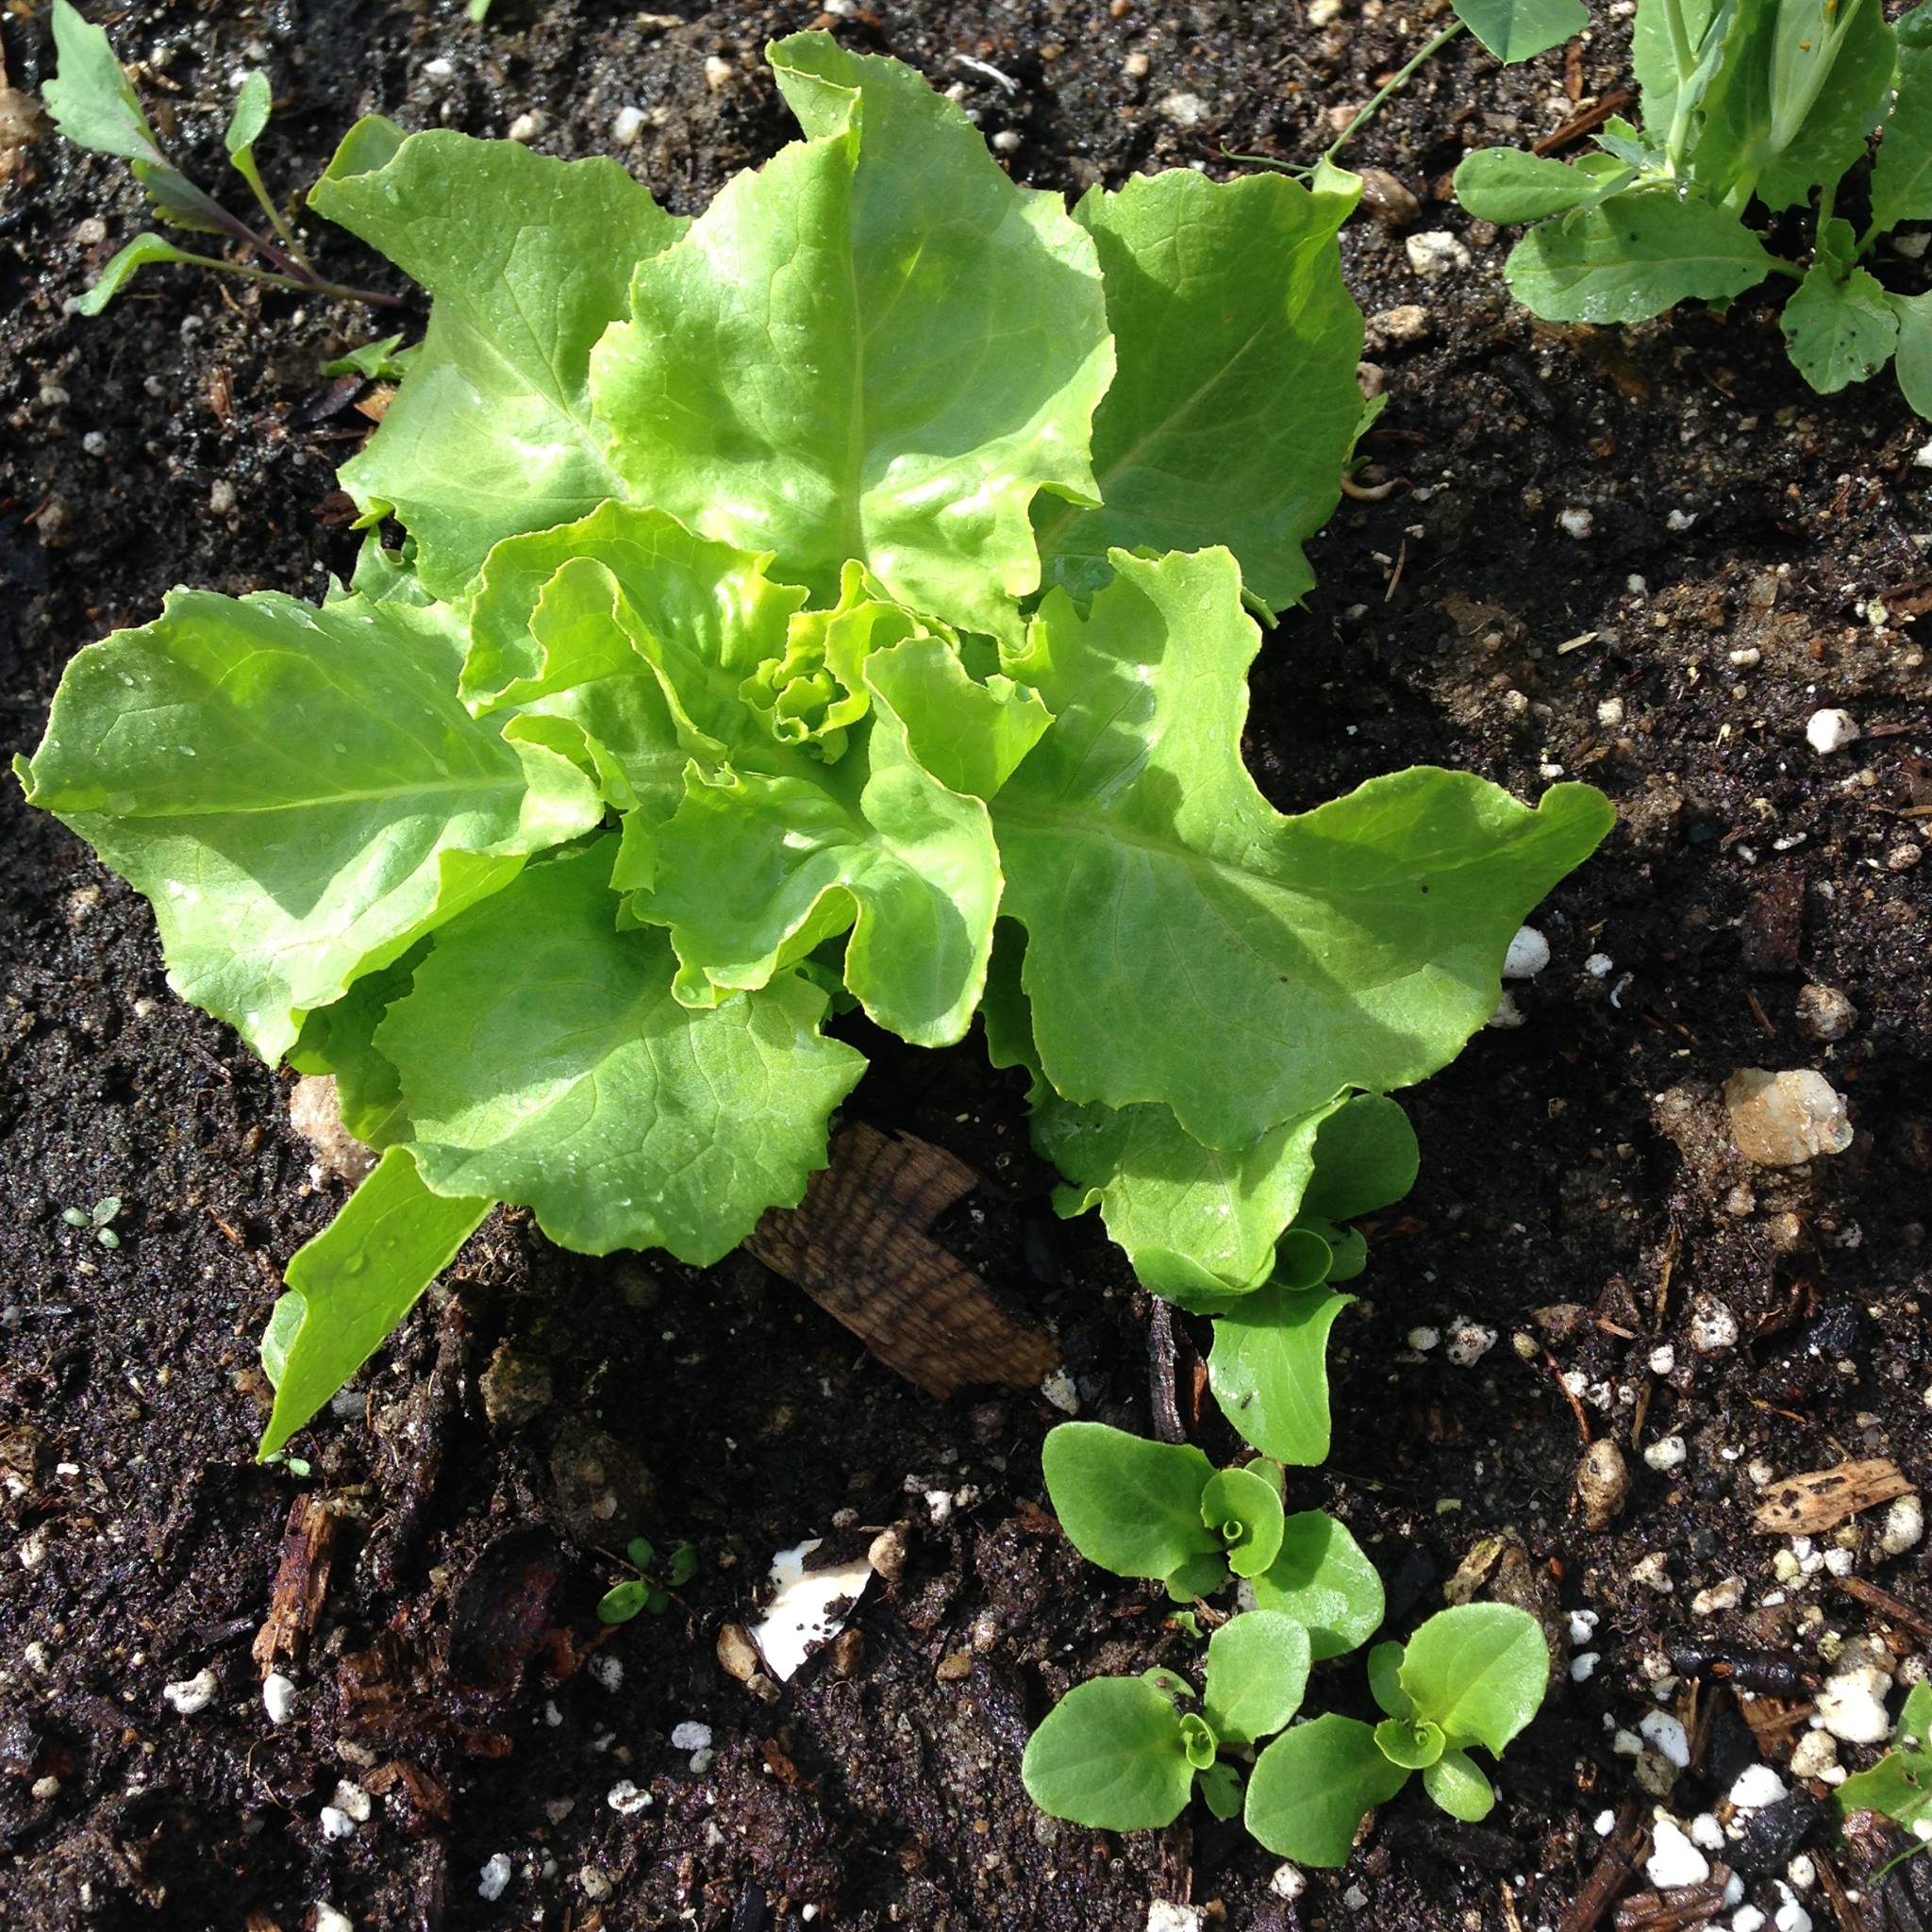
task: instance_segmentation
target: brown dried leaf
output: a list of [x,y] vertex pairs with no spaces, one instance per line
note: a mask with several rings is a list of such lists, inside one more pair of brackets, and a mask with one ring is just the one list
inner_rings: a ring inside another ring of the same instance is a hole
[[1753,1516],[1754,1526],[1760,1532],[1773,1535],[1814,1534],[1830,1529],[1862,1510],[1892,1500],[1916,1487],[1889,1458],[1848,1459],[1829,1469],[1803,1474],[1777,1482]]
[[337,1521],[319,1497],[304,1494],[292,1503],[281,1545],[269,1612],[255,1639],[251,1653],[265,1676],[280,1659],[298,1657],[320,1614],[327,1591]]

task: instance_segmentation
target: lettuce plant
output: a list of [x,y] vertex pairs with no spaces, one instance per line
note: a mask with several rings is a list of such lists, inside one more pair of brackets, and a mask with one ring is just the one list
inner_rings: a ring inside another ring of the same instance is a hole
[[1068,1692],[1031,1737],[1022,1761],[1023,1782],[1036,1804],[1050,1814],[1098,1829],[1123,1831],[1162,1828],[1181,1814],[1196,1787],[1216,1816],[1232,1818],[1241,1811],[1241,1772],[1222,1752],[1252,1745],[1288,1725],[1301,1704],[1311,1662],[1307,1633],[1286,1614],[1258,1610],[1233,1617],[1213,1631],[1207,1647],[1204,1687],[1198,1696],[1187,1679],[1172,1670],[1155,1669],[1141,1676],[1090,1678]]
[[375,436],[341,474],[369,525],[405,531],[321,603],[175,591],[156,621],[88,647],[72,663],[22,783],[154,903],[173,985],[272,1060],[335,1076],[346,1124],[382,1157],[335,1224],[295,1257],[263,1351],[277,1394],[264,1446],[275,1448],[367,1357],[495,1202],[525,1204],[556,1241],[587,1254],[650,1246],[706,1264],[801,1192],[864,1060],[824,1028],[833,994],[913,1043],[954,1044],[980,1012],[995,1054],[1032,1068],[1042,1141],[1161,1291],[1291,1338],[1233,1343],[1221,1374],[1275,1453],[1321,1453],[1265,1355],[1302,1360],[1359,1247],[1335,1226],[1365,1192],[1309,1191],[1315,1140],[1355,1135],[1382,1200],[1413,1153],[1386,1091],[1434,1072],[1493,1008],[1503,951],[1521,916],[1604,835],[1609,809],[1588,787],[1557,785],[1534,810],[1475,778],[1419,768],[1292,818],[1264,801],[1240,757],[1257,625],[1310,587],[1302,543],[1327,517],[1359,424],[1360,318],[1341,282],[1337,240],[1353,177],[1214,183],[1183,170],[1065,201],[1010,181],[962,113],[907,69],[808,32],[770,50],[803,138],[729,183],[695,221],[667,214],[622,167],[367,119],[349,132],[309,203],[385,253],[433,296],[426,333]]
[[[1891,359],[1908,404],[1932,416],[1932,295],[1891,291],[1874,274],[1879,244],[1903,223],[1932,219],[1932,6],[1920,5],[1890,25],[1878,0],[1639,0],[1633,44],[1642,125],[1613,117],[1596,138],[1596,149],[1571,166],[1506,148],[1472,153],[1457,170],[1456,193],[1472,214],[1503,224],[1533,224],[1508,258],[1505,277],[1519,300],[1543,318],[1598,323],[1642,321],[1692,297],[1722,305],[1774,275],[1794,285],[1781,314],[1790,358],[1813,389],[1829,394],[1872,375]],[[1764,219],[1796,208],[1813,217],[1808,263],[1774,254],[1760,238]],[[1870,209],[1862,227],[1837,212],[1841,192]],[[1866,166],[1873,133],[1881,134],[1874,161]]]
[[1498,1758],[1541,1706],[1550,1669],[1549,1648],[1536,1619],[1516,1607],[1488,1603],[1454,1607],[1426,1619],[1406,1645],[1385,1641],[1369,1654],[1370,1688],[1385,1717],[1377,1725],[1330,1712],[1284,1733],[1259,1755],[1247,1787],[1243,1816],[1250,1831],[1268,1850],[1304,1864],[1334,1867],[1345,1863],[1362,1819],[1421,1773],[1428,1796],[1446,1813],[1464,1822],[1479,1822],[1494,1805],[1494,1790],[1469,1751],[1478,1745]]

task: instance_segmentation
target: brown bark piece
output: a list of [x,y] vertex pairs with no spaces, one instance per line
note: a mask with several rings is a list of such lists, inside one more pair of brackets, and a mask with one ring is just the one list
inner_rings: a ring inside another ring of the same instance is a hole
[[281,1660],[298,1657],[319,1616],[327,1591],[336,1529],[336,1518],[316,1496],[298,1496],[291,1506],[282,1542],[268,1614],[255,1639],[251,1654],[265,1675]]
[[1891,1500],[1915,1489],[1915,1484],[1888,1458],[1848,1459],[1831,1468],[1792,1476],[1774,1484],[1768,1500],[1757,1509],[1752,1520],[1758,1532],[1776,1535],[1815,1534],[1831,1529],[1862,1510]]
[[940,1399],[974,1384],[1037,1385],[1059,1361],[1058,1347],[1046,1333],[1006,1313],[979,1276],[931,1240],[927,1231],[940,1214],[979,1185],[979,1175],[951,1154],[911,1136],[890,1137],[863,1124],[852,1124],[834,1137],[828,1167],[813,1177],[798,1208],[767,1212],[744,1246],[756,1258],[800,1288],[862,1341],[885,1364]]

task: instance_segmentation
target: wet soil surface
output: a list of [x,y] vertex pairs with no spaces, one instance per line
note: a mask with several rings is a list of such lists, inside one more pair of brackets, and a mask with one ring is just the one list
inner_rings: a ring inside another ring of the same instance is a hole
[[[1578,1924],[1614,1813],[1646,1819],[1674,1768],[1627,1747],[1646,1713],[1684,1718],[1696,1754],[1670,1804],[1686,1820],[1718,1802],[1743,1762],[1784,1764],[1840,1640],[1873,1636],[1894,1674],[1919,1670],[1932,1600],[1920,1546],[1886,1552],[1875,1510],[1803,1546],[1751,1524],[1774,1478],[1860,1456],[1927,1474],[1932,884],[1932,694],[1909,614],[1928,600],[1926,433],[1884,382],[1822,400],[1798,384],[1757,302],[1624,334],[1539,328],[1505,299],[1499,240],[1441,200],[1463,147],[1545,133],[1627,77],[1621,25],[1507,75],[1455,44],[1355,150],[1409,192],[1344,237],[1388,405],[1363,481],[1314,550],[1321,588],[1263,652],[1248,753],[1286,809],[1420,758],[1473,769],[1530,796],[1560,773],[1602,785],[1620,809],[1611,841],[1537,917],[1553,959],[1453,1070],[1410,1097],[1424,1156],[1416,1194],[1375,1226],[1363,1302],[1338,1329],[1334,1463],[1298,1493],[1346,1517],[1384,1572],[1399,1634],[1469,1559],[1591,1655],[1509,1757],[1487,1824],[1449,1829],[1413,1790],[1386,1809],[1346,1872],[1294,1883],[1232,1826],[1112,1839],[1040,1819],[1017,1779],[1024,1735],[1069,1681],[1187,1654],[1151,1592],[1087,1569],[1040,1509],[1039,1445],[1057,1412],[1032,1393],[938,1404],[897,1381],[811,1304],[741,1255],[712,1270],[566,1257],[501,1216],[289,1465],[253,1463],[266,1397],[255,1346],[283,1261],[343,1197],[288,1125],[286,1082],[168,993],[146,907],[8,787],[0,814],[0,1924],[25,1928],[568,1926],[762,1928],[1544,1927]],[[318,363],[375,331],[361,311],[158,272],[95,324],[64,306],[142,218],[124,171],[46,138],[20,151],[0,226],[0,717],[8,747],[31,747],[66,657],[107,628],[149,618],[170,583],[312,593],[353,558],[331,473],[367,426]],[[620,108],[644,110],[627,162],[683,211],[787,134],[757,51],[813,8],[499,2],[485,28],[450,4],[139,1],[105,16],[185,159],[211,178],[230,72],[265,65],[281,104],[259,155],[274,182],[306,182],[359,111],[499,135],[528,112],[554,153],[607,151]],[[1238,149],[1307,158],[1428,28],[1426,8],[1102,3],[843,8],[841,36],[911,59],[1018,145],[1016,174],[1067,190]],[[882,1056],[854,1111],[951,1147],[987,1177],[940,1234],[1059,1333],[1084,1414],[1147,1428],[1147,1306],[1094,1225],[1054,1221],[1015,1090],[972,1049]],[[717,1632],[750,1608],[774,1550],[820,1534],[841,1550],[895,1524],[909,1554],[839,1646],[768,1702],[719,1667]],[[1807,1170],[1744,1170],[1727,1149],[1714,1090],[1748,1066],[1819,1069],[1847,1099],[1856,1143]],[[327,1517],[328,1570],[284,1723],[270,1723],[252,1655],[292,1506]],[[604,1631],[591,1612],[635,1533],[696,1546],[697,1573],[664,1615]],[[1819,1924],[1913,1924],[1915,1870],[1863,1887],[1858,1856],[1812,1832]],[[1799,1779],[1785,1812],[1724,1852],[1766,1908],[1826,1786]],[[1633,1488],[1607,1527],[1587,1528],[1573,1478],[1585,1433],[1623,1444]],[[50,63],[46,23],[14,0],[0,24],[13,85],[34,92]],[[1857,1021],[1830,1045],[1799,1029],[1796,995],[1813,982],[1848,995]],[[1767,1704],[1684,1657],[1758,1655]],[[1863,736],[1822,757],[1804,726],[1825,705],[1850,710]],[[391,285],[344,236],[316,236],[331,271]],[[61,1216],[115,1195],[118,1251]],[[1357,1708],[1359,1674],[1343,1662],[1318,1678],[1323,1702]]]

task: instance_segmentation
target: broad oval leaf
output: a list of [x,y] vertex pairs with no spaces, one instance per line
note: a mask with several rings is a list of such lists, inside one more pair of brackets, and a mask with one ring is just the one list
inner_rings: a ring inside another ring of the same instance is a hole
[[1603,184],[1575,167],[1512,148],[1496,147],[1477,150],[1466,156],[1454,174],[1454,192],[1460,206],[1476,218],[1506,225],[1533,222],[1602,199]]
[[1363,1818],[1401,1790],[1410,1774],[1390,1762],[1377,1748],[1372,1727],[1357,1720],[1329,1712],[1284,1732],[1261,1752],[1249,1780],[1243,1816],[1251,1835],[1274,1855],[1318,1868],[1345,1865]]
[[1477,1742],[1498,1757],[1532,1718],[1542,1701],[1550,1672],[1550,1652],[1541,1625],[1524,1610],[1504,1604],[1472,1604],[1446,1609],[1426,1620],[1407,1641],[1399,1674],[1401,1685],[1413,1701],[1417,1716],[1438,1724],[1453,1746]]
[[1319,809],[1286,819],[1263,800],[1240,758],[1247,668],[1259,643],[1231,556],[1216,550],[1150,561],[1113,552],[1114,577],[1083,618],[1063,591],[1049,592],[1024,652],[1008,654],[1007,671],[1038,689],[1055,722],[992,803],[1007,883],[1004,908],[1028,929],[1022,974],[1043,1073],[1065,1099],[1121,1107],[1150,1101],[1170,1107],[1187,1132],[1212,1146],[1238,1149],[1355,1086],[1380,1091],[1419,1080],[1447,1061],[1495,1008],[1503,953],[1525,912],[1600,841],[1612,820],[1607,804],[1587,786],[1555,786],[1534,812],[1477,778],[1422,768],[1374,781]]
[[1322,1288],[1301,1291],[1270,1286],[1232,1302],[1215,1320],[1209,1359],[1209,1383],[1224,1415],[1247,1441],[1262,1453],[1287,1464],[1313,1468],[1327,1458],[1331,1431],[1326,1359],[1327,1338],[1336,1319],[1355,1298]]
[[1302,1211],[1336,1223],[1348,1222],[1391,1205],[1408,1193],[1419,1171],[1420,1152],[1413,1127],[1400,1105],[1383,1094],[1359,1094],[1321,1121],[1314,1149],[1315,1172],[1302,1202]]
[[1092,413],[1112,374],[1113,353],[1093,245],[1057,196],[1014,186],[960,109],[899,63],[846,53],[825,33],[805,33],[774,44],[770,55],[780,88],[809,137],[725,186],[678,245],[638,265],[625,320],[597,346],[591,386],[608,463],[626,494],[667,510],[705,534],[779,557],[786,574],[830,599],[845,561],[860,559],[900,602],[991,635],[1014,631],[1014,601],[1037,588],[1040,568],[1027,511],[1042,488],[1091,502],[1095,489],[1088,454]]
[[513,879],[527,855],[585,832],[601,815],[592,788],[569,764],[541,747],[506,744],[491,725],[474,721],[453,694],[460,646],[447,613],[348,596],[315,609],[273,592],[235,599],[177,591],[156,622],[87,647],[68,666],[40,750],[19,768],[30,802],[55,812],[154,904],[173,984],[184,997],[232,1024],[265,1059],[275,1060],[293,1043],[305,1011],[338,1001],[355,978],[398,957],[419,937]]
[[1655,192],[1621,194],[1565,220],[1553,220],[1532,229],[1513,250],[1506,266],[1506,281],[1517,299],[1544,319],[1601,324],[1638,322],[1663,313],[1685,299],[1728,300],[1765,278],[1774,260],[1738,216],[1705,200]]
[[245,75],[239,88],[224,139],[225,150],[232,158],[252,148],[267,125],[273,108],[272,90],[266,75],[255,69]]
[[1177,1818],[1188,1803],[1195,1776],[1174,1706],[1158,1690],[1138,1678],[1100,1678],[1076,1686],[1059,1701],[1029,1740],[1022,1760],[1022,1780],[1031,1799],[1047,1814],[1096,1829],[1128,1831],[1160,1829]]
[[1590,27],[1590,15],[1580,0],[1452,0],[1455,13],[1492,55],[1507,64],[1524,61],[1548,50]]
[[1161,1444],[1098,1423],[1066,1423],[1048,1432],[1041,1448],[1042,1470],[1052,1505],[1068,1538],[1087,1559],[1120,1575],[1165,1579],[1194,1558],[1222,1557],[1223,1541],[1201,1522],[1201,1497],[1214,1473],[1205,1454],[1193,1445]]
[[1301,546],[1331,515],[1362,413],[1354,370],[1361,353],[1362,319],[1341,278],[1337,232],[1354,207],[1355,193],[1314,192],[1275,174],[1220,183],[1180,168],[1089,192],[1074,210],[1097,245],[1119,367],[1093,421],[1093,465],[1102,502],[1091,508],[1044,496],[1034,507],[1042,559],[1058,578],[1081,591],[1106,581],[1109,549],[1190,550],[1223,541],[1237,556],[1248,591],[1273,611],[1299,601],[1314,581]]
[[1815,391],[1832,394],[1874,374],[1891,357],[1900,338],[1899,320],[1886,290],[1869,272],[1856,267],[1845,272],[1822,258],[1814,263],[1781,312],[1780,325],[1792,363]]
[[1482,1770],[1461,1750],[1448,1750],[1423,1769],[1424,1787],[1430,1798],[1447,1814],[1462,1823],[1478,1823],[1488,1816],[1495,1802],[1495,1792]]
[[746,1236],[768,1207],[795,1205],[824,1154],[828,1115],[864,1069],[861,1056],[818,1033],[826,997],[794,974],[711,1009],[691,1011],[672,997],[673,954],[662,933],[616,932],[608,879],[613,841],[606,839],[574,856],[529,869],[511,888],[448,926],[375,1033],[375,1048],[396,1067],[424,1178],[440,1192],[488,1195],[530,1206],[551,1238],[583,1254],[658,1245],[696,1265],[716,1261]]
[[329,1401],[400,1323],[495,1204],[488,1199],[444,1197],[425,1188],[409,1149],[392,1146],[366,1177],[332,1223],[291,1256],[286,1273],[288,1291],[277,1301],[262,1353],[276,1396],[258,1453],[265,1456],[279,1448]]
[[1269,1568],[1279,1553],[1284,1520],[1280,1491],[1260,1475],[1241,1467],[1219,1471],[1203,1491],[1201,1511],[1205,1525],[1221,1537],[1229,1567],[1237,1576],[1251,1577]]
[[512,142],[485,142],[442,129],[400,138],[386,123],[353,128],[309,197],[311,207],[377,248],[435,297],[424,343],[369,445],[341,468],[341,482],[372,519],[391,508],[416,540],[422,580],[441,596],[464,591],[499,538],[575,519],[625,491],[591,419],[588,381],[591,346],[623,311],[632,269],[674,242],[686,224],[663,211],[617,161],[603,157],[564,163]]
[[1283,1545],[1274,1564],[1252,1582],[1257,1606],[1287,1614],[1308,1629],[1313,1658],[1318,1661],[1342,1655],[1365,1641],[1381,1624],[1386,1603],[1380,1576],[1345,1526],[1325,1512],[1312,1511],[1288,1517],[1284,1526]]
[[1203,1707],[1205,1716],[1222,1743],[1237,1745],[1253,1743],[1282,1729],[1300,1708],[1312,1658],[1307,1632],[1293,1619],[1277,1612],[1257,1610],[1236,1615],[1219,1627],[1209,1639]]

